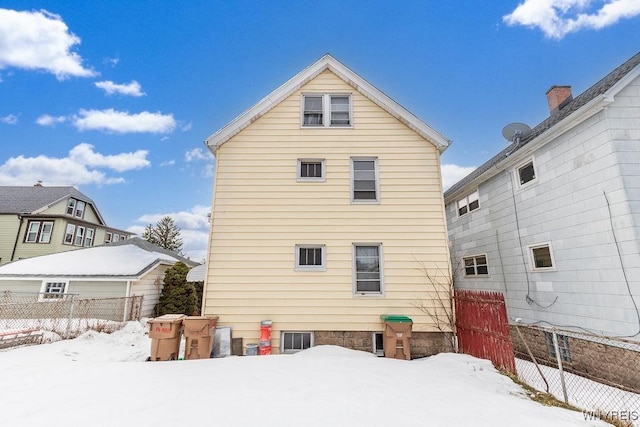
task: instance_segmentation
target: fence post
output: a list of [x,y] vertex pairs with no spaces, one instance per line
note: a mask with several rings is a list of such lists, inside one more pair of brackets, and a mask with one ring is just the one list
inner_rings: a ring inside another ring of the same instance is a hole
[[75,295],[71,295],[71,301],[69,315],[65,339],[69,339],[70,336],[71,324],[73,318],[74,306],[74,299]]
[[560,377],[563,394],[565,403],[569,404],[567,393],[564,375],[562,363],[562,358],[559,347],[557,336],[555,328],[552,328],[553,343],[556,355]]

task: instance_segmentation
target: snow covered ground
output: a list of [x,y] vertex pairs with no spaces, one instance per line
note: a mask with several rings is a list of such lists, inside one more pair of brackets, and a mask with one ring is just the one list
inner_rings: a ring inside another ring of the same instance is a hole
[[0,418],[2,426],[127,426],[144,427],[217,425],[222,426],[404,426],[605,426],[602,421],[586,421],[582,413],[541,405],[528,399],[522,389],[508,378],[499,374],[488,361],[465,355],[445,354],[412,361],[379,358],[371,354],[332,346],[320,346],[292,355],[263,356],[167,362],[143,362],[149,354],[150,342],[145,328],[140,322],[129,322],[125,328],[111,334],[88,332],[75,339],[40,345],[0,351]]

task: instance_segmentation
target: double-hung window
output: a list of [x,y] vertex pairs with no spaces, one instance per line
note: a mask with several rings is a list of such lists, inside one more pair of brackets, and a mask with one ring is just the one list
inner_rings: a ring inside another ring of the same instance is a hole
[[477,189],[476,191],[457,201],[457,207],[458,215],[461,216],[466,214],[479,208],[479,195]]
[[352,202],[379,202],[379,191],[377,158],[351,158],[351,175],[352,181],[351,185],[352,191]]
[[487,258],[485,254],[467,257],[463,258],[464,265],[465,271],[465,276],[469,277],[488,276],[488,269]]
[[382,294],[383,284],[381,254],[382,244],[353,244],[354,258],[354,290],[356,294]]
[[325,270],[326,266],[325,255],[325,245],[296,245],[296,270]]
[[27,228],[27,233],[25,238],[25,242],[30,243],[49,243],[51,238],[52,231],[53,225],[53,221],[29,221]]
[[85,227],[81,226],[77,226],[76,231],[74,242],[75,247],[76,246],[83,246],[85,233]]
[[85,237],[84,241],[84,245],[85,247],[89,247],[93,246],[94,237],[95,233],[95,230],[91,228],[87,228]]
[[302,99],[303,106],[302,110],[302,127],[348,127],[352,126],[352,119],[351,96],[347,94],[303,94]]
[[298,159],[297,174],[297,181],[325,181],[325,163],[324,159]]

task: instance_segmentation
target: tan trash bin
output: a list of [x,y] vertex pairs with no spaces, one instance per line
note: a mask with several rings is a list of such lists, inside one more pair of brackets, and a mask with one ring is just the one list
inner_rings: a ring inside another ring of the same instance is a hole
[[384,351],[385,357],[410,360],[411,356],[410,347],[410,341],[412,329],[412,319],[406,316],[398,315],[382,315],[381,318],[384,324]]
[[185,352],[185,360],[202,359],[210,358],[213,346],[214,335],[218,317],[196,316],[188,316],[183,321],[183,332],[186,339]]
[[182,321],[186,316],[182,314],[167,314],[148,321],[149,329],[149,335],[152,340],[151,347],[151,357],[147,360],[154,361],[178,360],[180,345],[182,334],[181,335]]

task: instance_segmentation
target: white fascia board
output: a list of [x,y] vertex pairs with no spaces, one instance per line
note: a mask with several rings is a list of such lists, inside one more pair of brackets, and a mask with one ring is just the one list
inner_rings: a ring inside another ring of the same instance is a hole
[[441,153],[450,145],[450,141],[389,97],[331,56],[327,54],[307,68],[282,85],[266,97],[208,138],[205,142],[214,155],[217,149],[223,144],[257,119],[264,115],[272,108],[305,84],[327,69],[331,71],[358,91],[434,145]]
[[86,275],[78,276],[65,274],[67,275],[12,275],[0,276],[0,281],[35,281],[33,280],[41,281],[47,279],[57,279],[67,281],[77,281],[82,280],[100,282],[120,282],[130,280],[139,280],[138,276],[90,276]]

